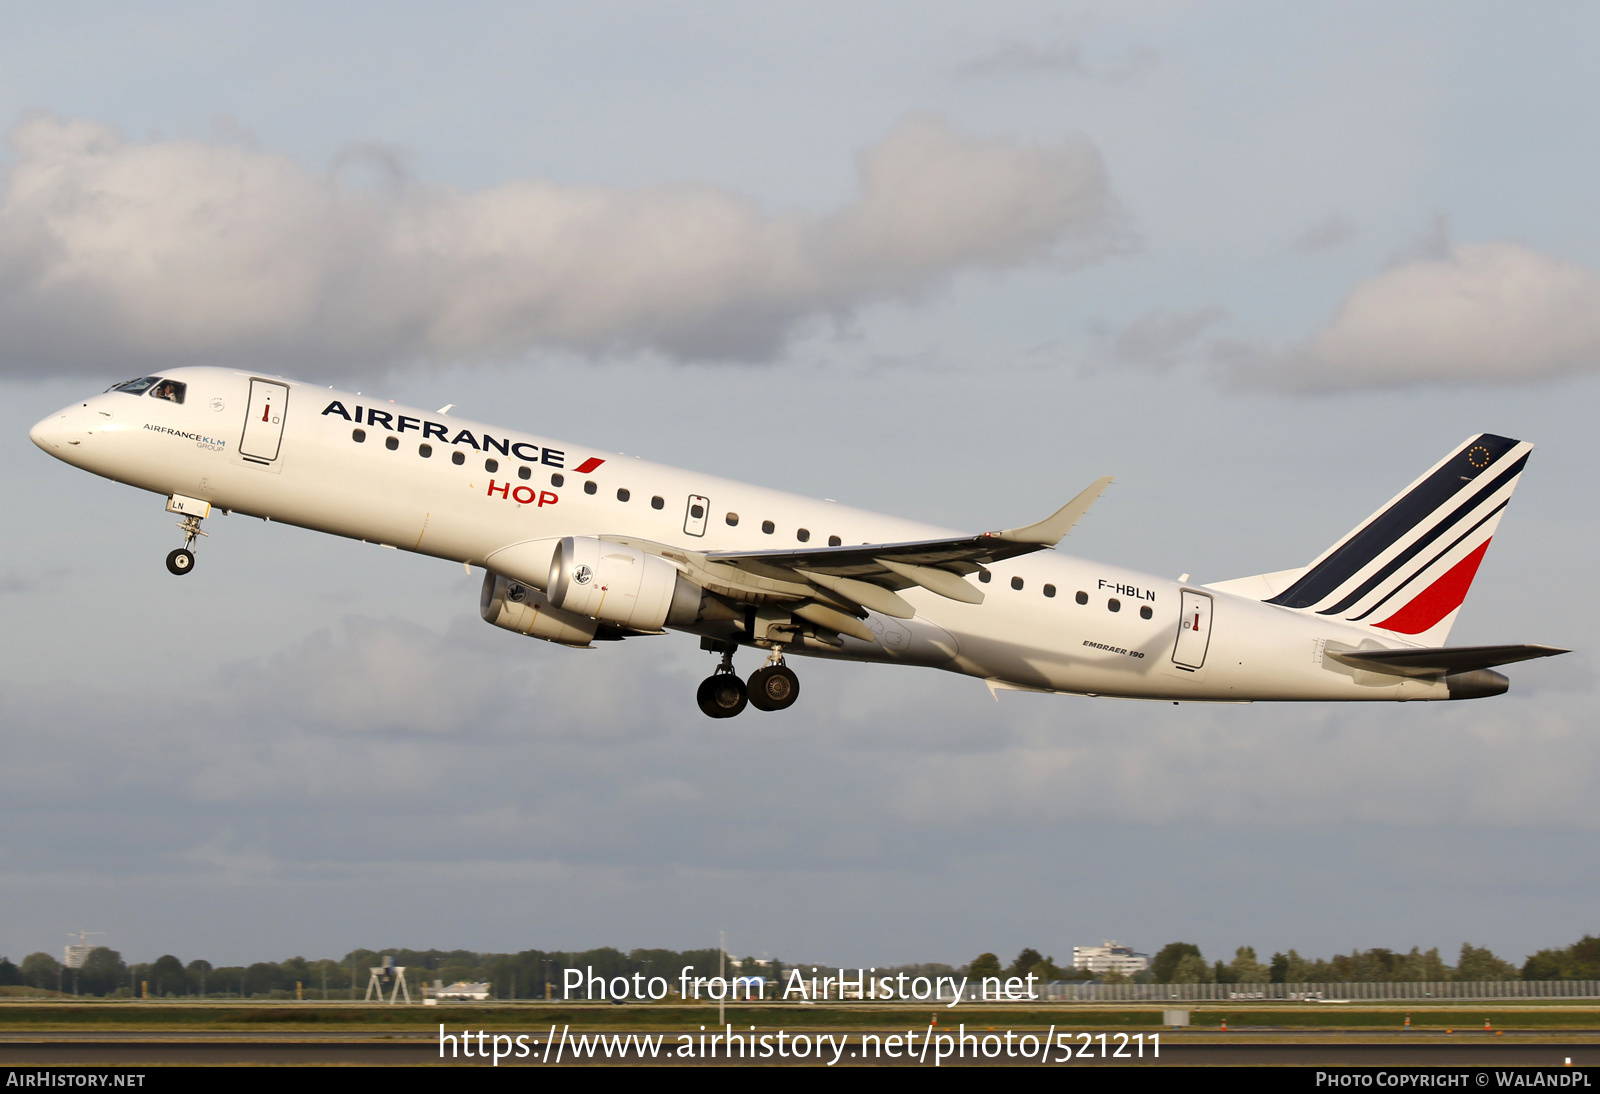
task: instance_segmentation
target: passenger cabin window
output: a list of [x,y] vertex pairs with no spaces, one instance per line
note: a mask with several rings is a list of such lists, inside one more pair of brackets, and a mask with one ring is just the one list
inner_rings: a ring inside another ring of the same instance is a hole
[[418,454],[423,458],[430,458],[432,454],[432,447],[427,444],[420,444],[418,450]]
[[771,520],[763,521],[761,527],[764,534],[772,534],[775,530],[775,525]]
[[1140,615],[1142,619],[1151,619],[1153,615],[1153,609],[1147,605],[1140,608]]
[[1024,580],[1019,576],[1014,576],[1010,583],[1012,588],[1019,591],[1023,589],[1024,585]]
[[627,488],[619,488],[616,495],[618,500],[621,502],[626,502],[630,500],[631,494]]
[[1056,587],[1052,584],[1047,584],[1043,586],[1043,593],[1046,598],[1054,598],[1056,594]]
[[399,446],[398,438],[391,436],[385,439],[385,447],[391,451],[397,450]]
[[186,384],[169,380],[159,380],[151,389],[149,393],[151,397],[163,399],[182,405],[186,391]]
[[465,454],[459,451],[452,453],[452,463],[458,466],[465,464]]
[[597,484],[592,481],[586,481],[583,488],[585,493],[591,495],[595,494],[597,491]]
[[1119,612],[1121,607],[1120,599],[1112,598],[1107,601],[1108,610],[1112,612]]
[[487,472],[494,473],[498,471],[498,461],[493,459],[486,459],[485,462],[484,467]]
[[989,583],[992,576],[990,572],[986,571],[979,571],[979,579],[980,583]]
[[809,541],[810,533],[807,529],[802,528],[797,530],[797,539],[803,543]]
[[357,443],[364,443],[367,435],[363,429],[357,428],[352,431],[352,439]]
[[837,547],[842,545],[841,537],[834,535],[828,537],[828,545],[831,547]]
[[564,482],[563,474],[557,473],[551,475],[550,481],[552,486],[557,487],[561,487]]
[[1078,605],[1087,605],[1089,597],[1087,593],[1083,591],[1078,591],[1075,595],[1075,600]]
[[651,507],[656,510],[660,510],[664,508],[664,499],[659,496],[653,496],[651,500]]
[[728,526],[737,526],[740,519],[738,514],[733,512],[727,513],[725,519]]
[[691,518],[699,520],[705,516],[705,508],[701,505],[697,503],[691,505],[689,510]]
[[520,466],[518,469],[517,474],[520,479],[525,480],[531,479],[532,472],[530,467],[526,466]]

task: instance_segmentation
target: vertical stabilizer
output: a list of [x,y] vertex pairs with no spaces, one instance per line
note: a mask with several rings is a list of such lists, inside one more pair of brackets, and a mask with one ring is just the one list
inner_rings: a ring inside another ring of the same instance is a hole
[[[1337,618],[1430,646],[1443,645],[1533,447],[1530,443],[1490,434],[1472,437],[1314,561],[1287,586],[1264,600],[1290,609]],[[1243,586],[1249,579],[1225,584]]]

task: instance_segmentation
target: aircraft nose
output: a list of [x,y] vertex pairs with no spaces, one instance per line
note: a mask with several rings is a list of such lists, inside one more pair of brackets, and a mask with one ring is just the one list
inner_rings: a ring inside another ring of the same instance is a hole
[[53,454],[60,450],[62,431],[62,415],[58,413],[51,415],[35,424],[29,431],[29,438],[42,450]]

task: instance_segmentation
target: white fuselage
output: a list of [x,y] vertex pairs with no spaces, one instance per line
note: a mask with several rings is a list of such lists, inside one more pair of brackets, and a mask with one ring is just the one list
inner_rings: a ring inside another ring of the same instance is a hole
[[[163,374],[187,384],[183,404],[113,390],[66,409],[35,426],[34,440],[50,454],[90,472],[161,494],[200,498],[221,509],[479,566],[497,550],[522,541],[565,536],[621,536],[696,552],[749,551],[926,540],[954,535],[944,529],[339,391],[225,368],[187,368]],[[877,642],[847,637],[834,657],[937,667],[986,679],[994,686],[1137,698],[1197,701],[1445,699],[1445,683],[1352,669],[1323,656],[1324,649],[1374,648],[1373,632],[1242,597],[1045,550],[991,565],[990,580],[965,579],[986,595],[982,604],[965,604],[913,586],[900,594],[917,612],[911,620],[871,613],[866,621]],[[286,401],[260,412],[254,437],[246,427],[254,388],[268,381],[286,391]]]

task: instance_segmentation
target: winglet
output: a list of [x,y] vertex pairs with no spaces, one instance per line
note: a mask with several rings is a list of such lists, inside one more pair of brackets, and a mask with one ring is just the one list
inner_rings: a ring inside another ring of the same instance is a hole
[[1010,542],[1034,544],[1053,547],[1069,532],[1113,481],[1113,477],[1105,476],[1097,480],[1054,514],[1043,521],[1024,527],[991,533],[992,537]]

